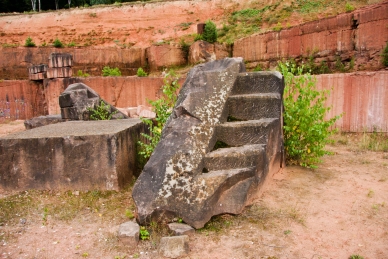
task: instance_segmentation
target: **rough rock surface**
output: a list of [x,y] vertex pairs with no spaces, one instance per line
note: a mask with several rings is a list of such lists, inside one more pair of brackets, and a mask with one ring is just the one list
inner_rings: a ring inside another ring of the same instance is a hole
[[118,237],[121,242],[128,246],[135,246],[138,244],[139,240],[139,235],[140,229],[139,225],[135,222],[131,221],[129,221],[120,225],[118,231]]
[[209,43],[205,41],[200,40],[193,43],[190,47],[189,56],[188,58],[189,64],[195,64],[213,61],[216,60],[215,48],[214,44]]
[[172,258],[177,258],[181,256],[187,255],[189,252],[189,238],[186,234],[182,236],[162,237],[160,241],[159,248],[159,254],[165,257]]
[[93,89],[82,83],[74,83],[76,84],[69,85],[63,93],[59,97],[59,102],[61,109],[61,113],[62,119],[67,120],[90,120],[90,109],[95,109],[103,103],[109,107],[109,112],[113,119],[123,119],[129,117],[105,101],[101,99],[97,92],[96,93]]
[[126,120],[96,121],[70,121],[57,124],[53,124],[5,136],[0,139],[0,189],[7,191],[20,191],[32,189],[75,190],[89,190],[93,189],[108,190],[119,190],[131,182],[134,176],[138,175],[137,142],[141,133],[146,131],[145,125],[138,119],[130,119]]
[[26,129],[31,129],[47,125],[52,124],[63,122],[64,122],[61,115],[46,115],[48,116],[43,116],[35,117],[31,119],[23,121]]
[[151,71],[156,71],[162,69],[166,67],[177,66],[185,65],[186,62],[183,51],[181,47],[170,45],[164,44],[159,46],[153,45],[146,49],[146,55],[148,62]]
[[171,223],[169,224],[168,225],[169,229],[173,231],[175,235],[179,236],[184,235],[189,235],[194,233],[196,231],[192,227],[186,224],[180,223]]
[[[187,223],[197,228],[202,227],[214,214],[213,208],[221,191],[212,179],[206,179],[202,175],[203,166],[202,160],[206,153],[212,149],[216,141],[214,134],[217,126],[221,121],[226,119],[224,109],[228,96],[239,73],[245,70],[244,64],[241,58],[227,59],[210,62],[193,68],[189,73],[185,83],[182,88],[172,115],[165,126],[162,138],[137,181],[134,187],[133,196],[136,203],[140,222],[145,223],[152,218],[165,217],[170,218],[176,215],[181,217]],[[221,184],[224,180],[220,180],[217,184]],[[216,213],[221,213],[222,209]]]

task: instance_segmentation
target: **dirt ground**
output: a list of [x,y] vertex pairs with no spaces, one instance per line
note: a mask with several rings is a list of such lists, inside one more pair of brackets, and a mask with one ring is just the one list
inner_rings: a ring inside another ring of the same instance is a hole
[[[203,229],[190,236],[190,254],[184,258],[305,258],[311,259],[344,258],[358,254],[367,259],[384,259],[388,257],[388,153],[365,151],[358,147],[362,136],[355,134],[346,134],[336,136],[336,143],[327,147],[335,155],[325,156],[319,169],[313,170],[291,165],[275,174],[273,178],[269,179],[261,196],[239,216],[224,215],[215,218]],[[125,247],[117,238],[118,225],[128,220],[126,208],[134,209],[129,189],[106,198],[102,197],[98,198],[100,207],[87,206],[81,207],[74,217],[62,218],[58,217],[74,200],[60,200],[66,194],[53,192],[21,193],[11,197],[16,199],[31,195],[30,205],[0,224],[0,258],[115,258],[161,258],[157,253],[158,241],[161,234],[151,230],[151,240],[139,242],[138,247]],[[20,130],[21,122],[11,122],[7,126],[1,125],[0,133],[12,129]],[[57,209],[43,209],[51,202],[57,203]],[[2,192],[0,202],[5,201],[11,196]],[[87,199],[81,194],[78,199]],[[77,199],[73,192],[73,199]]]

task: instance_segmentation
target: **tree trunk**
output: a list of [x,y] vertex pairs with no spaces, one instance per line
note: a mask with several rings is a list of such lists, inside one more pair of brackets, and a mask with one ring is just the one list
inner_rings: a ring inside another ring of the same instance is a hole
[[31,0],[31,2],[32,8],[35,13],[36,10],[36,0]]

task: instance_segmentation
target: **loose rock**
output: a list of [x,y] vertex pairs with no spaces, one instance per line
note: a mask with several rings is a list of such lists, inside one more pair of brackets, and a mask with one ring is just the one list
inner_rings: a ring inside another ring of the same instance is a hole
[[159,254],[166,257],[171,258],[177,258],[181,256],[187,255],[189,252],[189,247],[188,243],[190,238],[186,235],[182,235],[184,236],[163,237],[161,238],[159,248]]
[[140,228],[138,224],[134,222],[130,221],[124,223],[119,226],[118,235],[120,241],[126,245],[131,246],[135,246],[138,244],[139,240],[139,234]]

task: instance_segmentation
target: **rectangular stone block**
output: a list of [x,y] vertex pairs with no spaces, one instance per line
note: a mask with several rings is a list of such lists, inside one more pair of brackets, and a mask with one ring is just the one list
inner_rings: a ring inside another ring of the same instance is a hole
[[47,71],[47,78],[67,78],[72,76],[72,71],[71,67],[62,67],[58,68],[48,68]]
[[145,132],[146,126],[138,119],[124,119],[111,121],[74,121],[48,125],[6,136],[0,139],[0,191],[20,191],[32,189],[79,190],[90,190],[94,189],[107,190],[118,190],[124,187],[132,181],[133,176],[139,173],[136,145],[141,132]]
[[29,74],[33,74],[45,72],[47,71],[48,66],[44,64],[39,64],[41,65],[35,65],[28,68],[28,70]]
[[71,54],[67,53],[51,53],[49,57],[49,66],[50,68],[54,68],[69,67],[73,65],[73,59]]
[[42,80],[46,78],[47,78],[47,72],[40,72],[42,73],[29,74],[29,80]]

